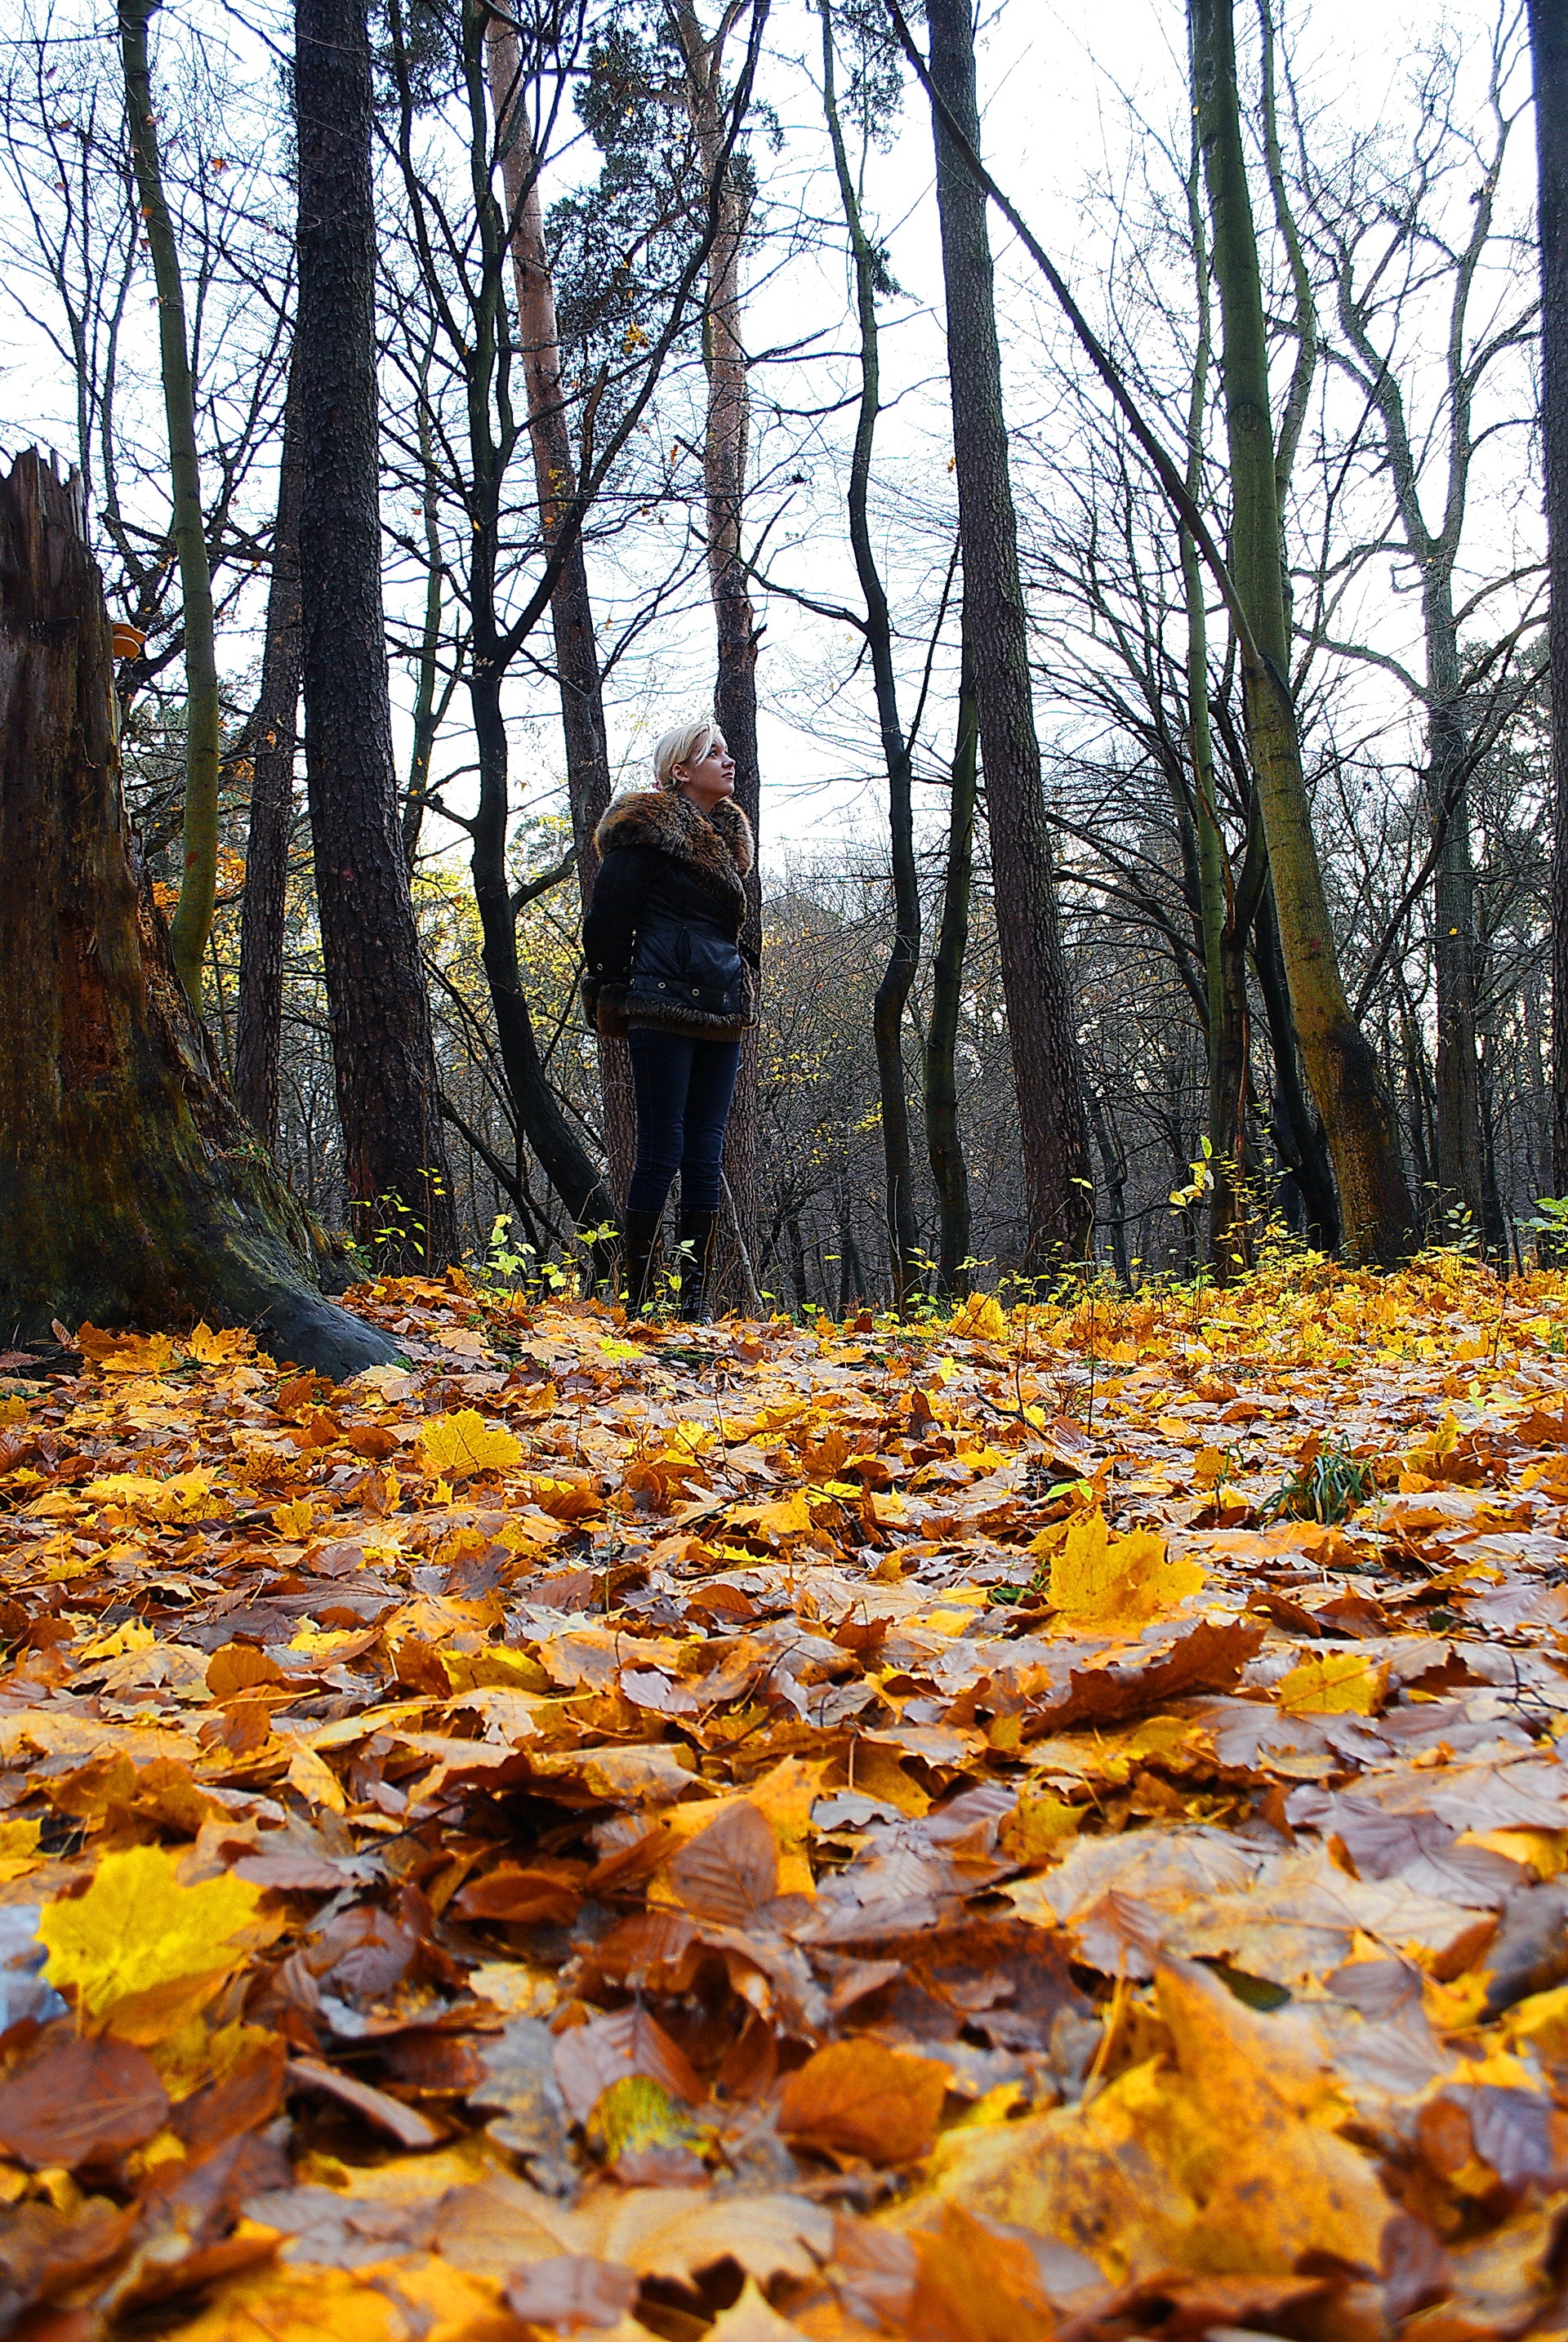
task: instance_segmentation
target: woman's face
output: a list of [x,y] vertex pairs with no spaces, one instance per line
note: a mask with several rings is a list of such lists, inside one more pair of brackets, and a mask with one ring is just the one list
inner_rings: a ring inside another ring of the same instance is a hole
[[673,769],[683,791],[700,809],[706,810],[734,793],[734,764],[722,735],[715,732],[702,752]]

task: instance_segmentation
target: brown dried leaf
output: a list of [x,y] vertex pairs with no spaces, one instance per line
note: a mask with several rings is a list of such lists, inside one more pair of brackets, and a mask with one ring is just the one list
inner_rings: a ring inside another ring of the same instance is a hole
[[521,2318],[566,2333],[614,2326],[632,2308],[640,2289],[639,2277],[630,2269],[580,2255],[562,2255],[531,2263],[515,2273],[506,2284],[504,2297],[508,2307]]
[[34,2170],[54,2166],[73,2169],[110,2165],[153,2137],[162,2127],[170,2108],[156,2067],[142,2049],[112,2038],[78,2037],[69,2019],[48,2026],[29,2055],[0,2084],[0,2147]]
[[677,1900],[696,1917],[719,1925],[744,1928],[776,1895],[778,1887],[778,1854],[773,1829],[754,1806],[744,1801],[730,1807],[688,1842],[670,1861],[665,1875]]
[[603,2090],[634,2074],[659,2082],[672,2096],[695,2105],[707,2095],[702,2082],[685,2055],[654,2019],[638,2007],[574,2027],[556,2037],[554,2057],[554,2073],[573,2121],[584,2122]]
[[799,2145],[863,2157],[878,2165],[906,2164],[929,2149],[950,2077],[950,2069],[939,2062],[894,2051],[864,2037],[822,2048],[785,2081],[778,2113],[778,2129]]

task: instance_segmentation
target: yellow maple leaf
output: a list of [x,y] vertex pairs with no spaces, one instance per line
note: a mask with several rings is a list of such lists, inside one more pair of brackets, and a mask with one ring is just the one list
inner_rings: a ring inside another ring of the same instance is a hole
[[1193,1458],[1193,1474],[1197,1486],[1214,1488],[1224,1478],[1229,1459],[1226,1451],[1212,1445],[1199,1446]]
[[309,1499],[301,1497],[275,1507],[270,1516],[274,1526],[280,1537],[292,1541],[305,1541],[311,1534],[315,1518],[315,1507]]
[[1079,1832],[1085,1811],[1064,1802],[1047,1791],[1022,1796],[1017,1807],[1004,1821],[1000,1841],[1012,1859],[1025,1867],[1039,1867],[1053,1860]]
[[1386,1664],[1375,1665],[1365,1653],[1349,1651],[1301,1660],[1281,1680],[1277,1688],[1278,1705],[1284,1714],[1343,1713],[1369,1715],[1380,1708],[1386,1688],[1388,1671]]
[[119,2037],[145,2043],[172,2031],[211,1998],[253,1947],[259,1887],[230,1875],[184,1886],[175,1857],[160,1847],[147,1846],[104,1854],[90,1887],[82,1896],[45,1906],[37,1932],[48,1949],[48,1981],[74,2000],[79,2017],[95,2030],[113,2030]]
[[129,1653],[154,1648],[158,1639],[155,1631],[139,1620],[132,1618],[106,1635],[92,1640],[77,1656],[79,1663],[117,1658]]
[[213,1366],[229,1364],[252,1355],[255,1346],[254,1337],[245,1328],[234,1327],[215,1331],[203,1321],[196,1326],[185,1346],[189,1356],[199,1364]]
[[994,1296],[982,1292],[971,1295],[954,1313],[947,1328],[949,1334],[957,1337],[999,1343],[1006,1340],[1008,1333],[1007,1319]]
[[421,1426],[418,1437],[420,1456],[427,1473],[454,1482],[487,1470],[504,1470],[521,1461],[524,1450],[518,1438],[503,1426],[492,1423],[473,1408],[429,1418]]
[[190,1521],[211,1517],[222,1509],[211,1495],[212,1474],[205,1470],[195,1470],[161,1480],[134,1474],[112,1474],[89,1482],[84,1493],[95,1501],[136,1511],[164,1522]]
[[1171,1612],[1204,1585],[1208,1574],[1197,1561],[1169,1559],[1164,1539],[1144,1529],[1111,1539],[1103,1511],[1097,1509],[1069,1526],[1063,1551],[1051,1564],[1048,1597],[1062,1625],[1070,1627],[1134,1628]]
[[761,1505],[734,1507],[726,1516],[729,1526],[768,1544],[780,1545],[787,1538],[807,1534],[814,1525],[805,1495],[797,1489],[782,1500]]
[[161,1334],[144,1336],[120,1331],[105,1331],[95,1327],[85,1322],[76,1333],[76,1345],[84,1356],[108,1373],[159,1376],[176,1360],[175,1345],[170,1336]]

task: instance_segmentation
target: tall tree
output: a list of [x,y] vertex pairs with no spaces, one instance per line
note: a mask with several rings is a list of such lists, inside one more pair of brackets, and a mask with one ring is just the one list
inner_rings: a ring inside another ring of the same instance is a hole
[[187,993],[199,1014],[204,961],[213,924],[217,873],[220,718],[212,588],[204,517],[190,350],[179,253],[164,185],[150,75],[147,27],[161,0],[120,0],[119,25],[127,125],[139,204],[153,261],[158,308],[160,362],[173,506],[172,531],[178,561],[186,686],[185,775],[181,885],[170,931],[174,958]]
[[950,379],[967,630],[974,655],[974,689],[1001,952],[1022,1140],[1031,1263],[1041,1270],[1083,1257],[1092,1223],[1089,1135],[1073,992],[1061,940],[1030,676],[1027,621],[1019,572],[1016,521],[1011,485],[985,193],[946,127],[947,113],[976,152],[980,141],[970,0],[928,0],[931,84],[944,105],[934,108]]
[[[1192,806],[1177,808],[1193,830],[1205,984],[1210,1187],[1206,1231],[1210,1266],[1222,1281],[1250,1257],[1250,1232],[1245,1205],[1248,1174],[1246,1116],[1250,1044],[1246,979],[1248,939],[1267,865],[1257,822],[1248,822],[1246,868],[1240,877],[1233,871],[1219,809],[1209,695],[1206,578],[1192,533],[1183,530],[1180,544],[1186,628],[1186,692]],[[1212,355],[1212,311],[1208,253],[1201,202],[1201,161],[1195,125],[1185,195],[1195,279],[1197,329],[1186,430],[1186,486],[1195,504],[1203,495],[1204,440]]]
[[303,484],[303,448],[297,393],[292,393],[285,406],[260,684],[252,726],[252,784],[246,846],[235,1056],[235,1088],[237,1104],[265,1145],[275,1146],[278,1131],[283,980],[288,861],[293,826],[301,655],[298,536]]
[[1562,0],[1527,0],[1535,104],[1542,308],[1541,403],[1550,591],[1549,656],[1553,714],[1552,742],[1553,828],[1551,877],[1552,1055],[1551,1059],[1553,1180],[1557,1196],[1568,1195],[1568,8]]
[[[473,815],[440,809],[472,838],[471,866],[484,969],[511,1115],[581,1228],[614,1221],[616,1207],[608,1183],[554,1086],[524,992],[516,920],[541,884],[514,884],[508,858],[513,843],[509,751],[504,698],[509,671],[548,611],[586,522],[645,414],[672,347],[692,327],[697,291],[721,221],[723,179],[750,98],[767,0],[753,0],[751,36],[721,130],[713,181],[689,170],[679,193],[682,226],[666,278],[617,342],[583,396],[584,439],[572,488],[551,482],[552,527],[518,549],[509,525],[518,507],[509,468],[532,435],[513,391],[516,348],[507,285],[514,271],[505,180],[504,136],[496,139],[485,0],[465,0],[444,37],[464,124],[468,168],[459,199],[416,154],[415,118],[424,95],[414,35],[424,23],[391,0],[392,65],[398,95],[396,150],[408,205],[408,232],[425,303],[437,324],[464,425],[442,432],[451,470],[448,490],[461,513],[453,563],[467,613],[466,640],[456,650],[473,716],[479,784]],[[548,72],[561,90],[576,71],[589,13],[582,2],[546,21],[530,72]],[[520,580],[521,564],[539,560],[535,575]]]
[[[1486,729],[1471,662],[1461,654],[1461,625],[1476,622],[1487,588],[1462,603],[1457,589],[1473,489],[1476,403],[1493,371],[1530,337],[1534,300],[1508,314],[1485,298],[1484,270],[1497,256],[1496,195],[1514,122],[1503,95],[1517,55],[1505,15],[1492,46],[1484,131],[1476,131],[1454,111],[1457,58],[1441,43],[1424,81],[1424,101],[1413,151],[1398,155],[1385,177],[1363,169],[1357,155],[1340,172],[1312,176],[1312,205],[1332,275],[1339,326],[1329,354],[1355,386],[1382,449],[1396,536],[1420,591],[1424,671],[1413,675],[1380,649],[1379,660],[1403,676],[1425,721],[1425,811],[1434,846],[1432,919],[1435,1016],[1435,1213],[1464,1215],[1476,1236],[1484,1226],[1484,1148],[1477,1009],[1482,976],[1470,797],[1475,735]],[[1439,209],[1444,184],[1457,165],[1465,191],[1459,235],[1452,236]],[[1431,350],[1430,305],[1445,302],[1441,358]]]
[[28,879],[0,889],[0,959],[21,1012],[0,1023],[0,1324],[27,1338],[48,1334],[53,1319],[165,1327],[199,1319],[255,1327],[274,1354],[340,1377],[396,1356],[385,1336],[318,1295],[304,1220],[269,1158],[253,1144],[215,1067],[210,1045],[175,970],[166,931],[125,817],[109,630],[99,576],[86,547],[79,487],[28,451],[0,483],[0,866]]
[[920,961],[922,919],[912,796],[912,747],[900,711],[892,615],[873,539],[869,502],[875,432],[881,407],[881,359],[876,296],[888,288],[885,265],[869,238],[846,146],[837,98],[832,0],[819,0],[825,115],[840,199],[849,239],[858,338],[860,385],[846,493],[851,546],[865,609],[857,622],[870,660],[880,739],[887,780],[894,932],[888,958],[874,996],[874,1017],[885,1172],[885,1203],[895,1305],[901,1311],[920,1276],[919,1236],[914,1193],[914,1153],[904,1053],[905,1009]]
[[1325,1126],[1339,1192],[1344,1241],[1356,1259],[1393,1261],[1409,1249],[1414,1221],[1374,1052],[1354,1019],[1345,993],[1313,825],[1290,680],[1290,650],[1259,258],[1243,151],[1235,67],[1233,0],[1189,0],[1194,101],[1203,155],[1223,336],[1222,373],[1231,474],[1230,576],[1251,637],[1244,660],[1243,705],[1248,746],[1261,806],[1294,1020],[1315,1101]]
[[948,830],[938,927],[932,968],[932,990],[923,1061],[924,1096],[927,1154],[939,1206],[938,1271],[941,1291],[949,1296],[969,1291],[972,1246],[972,1212],[970,1185],[959,1121],[956,1059],[970,922],[978,738],[974,687],[974,659],[965,629],[963,643],[956,733],[952,761]]
[[[704,444],[707,562],[716,634],[715,716],[735,765],[735,796],[760,841],[760,781],[755,675],[759,632],[742,548],[742,525],[747,478],[751,406],[747,362],[742,334],[744,298],[741,263],[755,193],[750,164],[727,135],[724,72],[725,45],[745,9],[745,0],[727,0],[713,34],[704,31],[693,0],[671,0],[671,14],[684,70],[684,95],[701,162],[715,206],[707,271],[704,326],[708,393]],[[757,1078],[755,1033],[746,1035],[725,1146],[725,1167],[738,1221],[736,1234],[743,1259],[756,1249]],[[747,877],[748,912],[742,948],[760,960],[762,938],[759,864]],[[762,11],[753,6],[754,39]]]
[[[543,544],[548,548],[560,537],[578,487],[552,272],[544,236],[539,165],[529,120],[522,50],[514,24],[492,15],[486,25],[488,74],[507,209],[507,234],[513,266],[519,344]],[[583,536],[578,529],[567,542],[550,607],[567,768],[568,795],[581,903],[586,908],[598,865],[594,835],[611,797],[611,779],[601,668]],[[606,1149],[618,1194],[630,1174],[634,1117],[629,1052],[624,1038],[601,1036],[598,1047]]]
[[302,422],[304,494],[299,534],[302,646],[308,799],[339,1111],[356,1229],[404,1266],[445,1264],[455,1244],[431,1022],[399,824],[384,626],[379,511],[375,300],[376,243],[371,169],[373,91],[365,0],[296,0],[295,78],[299,180],[297,380]]

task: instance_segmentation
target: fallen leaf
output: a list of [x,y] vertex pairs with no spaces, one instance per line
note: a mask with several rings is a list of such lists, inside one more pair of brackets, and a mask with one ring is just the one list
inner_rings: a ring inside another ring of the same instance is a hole
[[1000,2234],[956,2203],[946,2206],[939,2228],[917,2237],[917,2270],[910,2310],[910,2329],[927,2342],[1047,2342],[1057,2327],[1054,2310],[1042,2286],[1034,2257],[1023,2239]]
[[45,1907],[37,1934],[48,1949],[48,1980],[71,1999],[82,2018],[96,2029],[112,2028],[123,2040],[155,2041],[209,2001],[250,1950],[259,1888],[232,1876],[182,1885],[176,1859],[159,1847],[142,1847],[104,1855],[85,1894]]
[[632,2270],[579,2255],[561,2255],[531,2263],[510,2278],[504,2293],[509,2309],[525,2321],[566,2334],[614,2326],[631,2310],[640,2290],[638,2277]]
[[778,2128],[801,2145],[860,2157],[879,2165],[910,2163],[929,2149],[949,2080],[949,2069],[938,2062],[894,2051],[867,2037],[832,2044],[817,2052],[786,2079],[778,2111]]
[[743,1929],[776,1894],[778,1887],[778,1856],[773,1830],[754,1806],[743,1800],[726,1808],[713,1823],[692,1837],[668,1863],[666,1877],[675,1900],[699,1918]]
[[1278,1705],[1284,1714],[1331,1713],[1373,1715],[1381,1707],[1386,1692],[1388,1669],[1357,1652],[1337,1652],[1303,1660],[1283,1676],[1277,1687]]
[[504,1471],[521,1461],[524,1451],[520,1440],[504,1426],[491,1422],[470,1407],[454,1413],[427,1418],[419,1428],[418,1447],[426,1472],[455,1483],[483,1471]]
[[0,2083],[0,2148],[34,2170],[56,2166],[73,2171],[94,2165],[112,2165],[159,2132],[169,2112],[169,2101],[155,2067],[143,2051],[121,2040],[80,2037],[64,2019],[48,2027]]
[[1063,1552],[1051,1565],[1048,1596],[1060,1625],[1080,1630],[1102,1627],[1130,1630],[1173,1611],[1204,1585],[1207,1574],[1197,1561],[1169,1559],[1164,1539],[1143,1529],[1111,1539],[1103,1510],[1096,1509],[1069,1528]]

